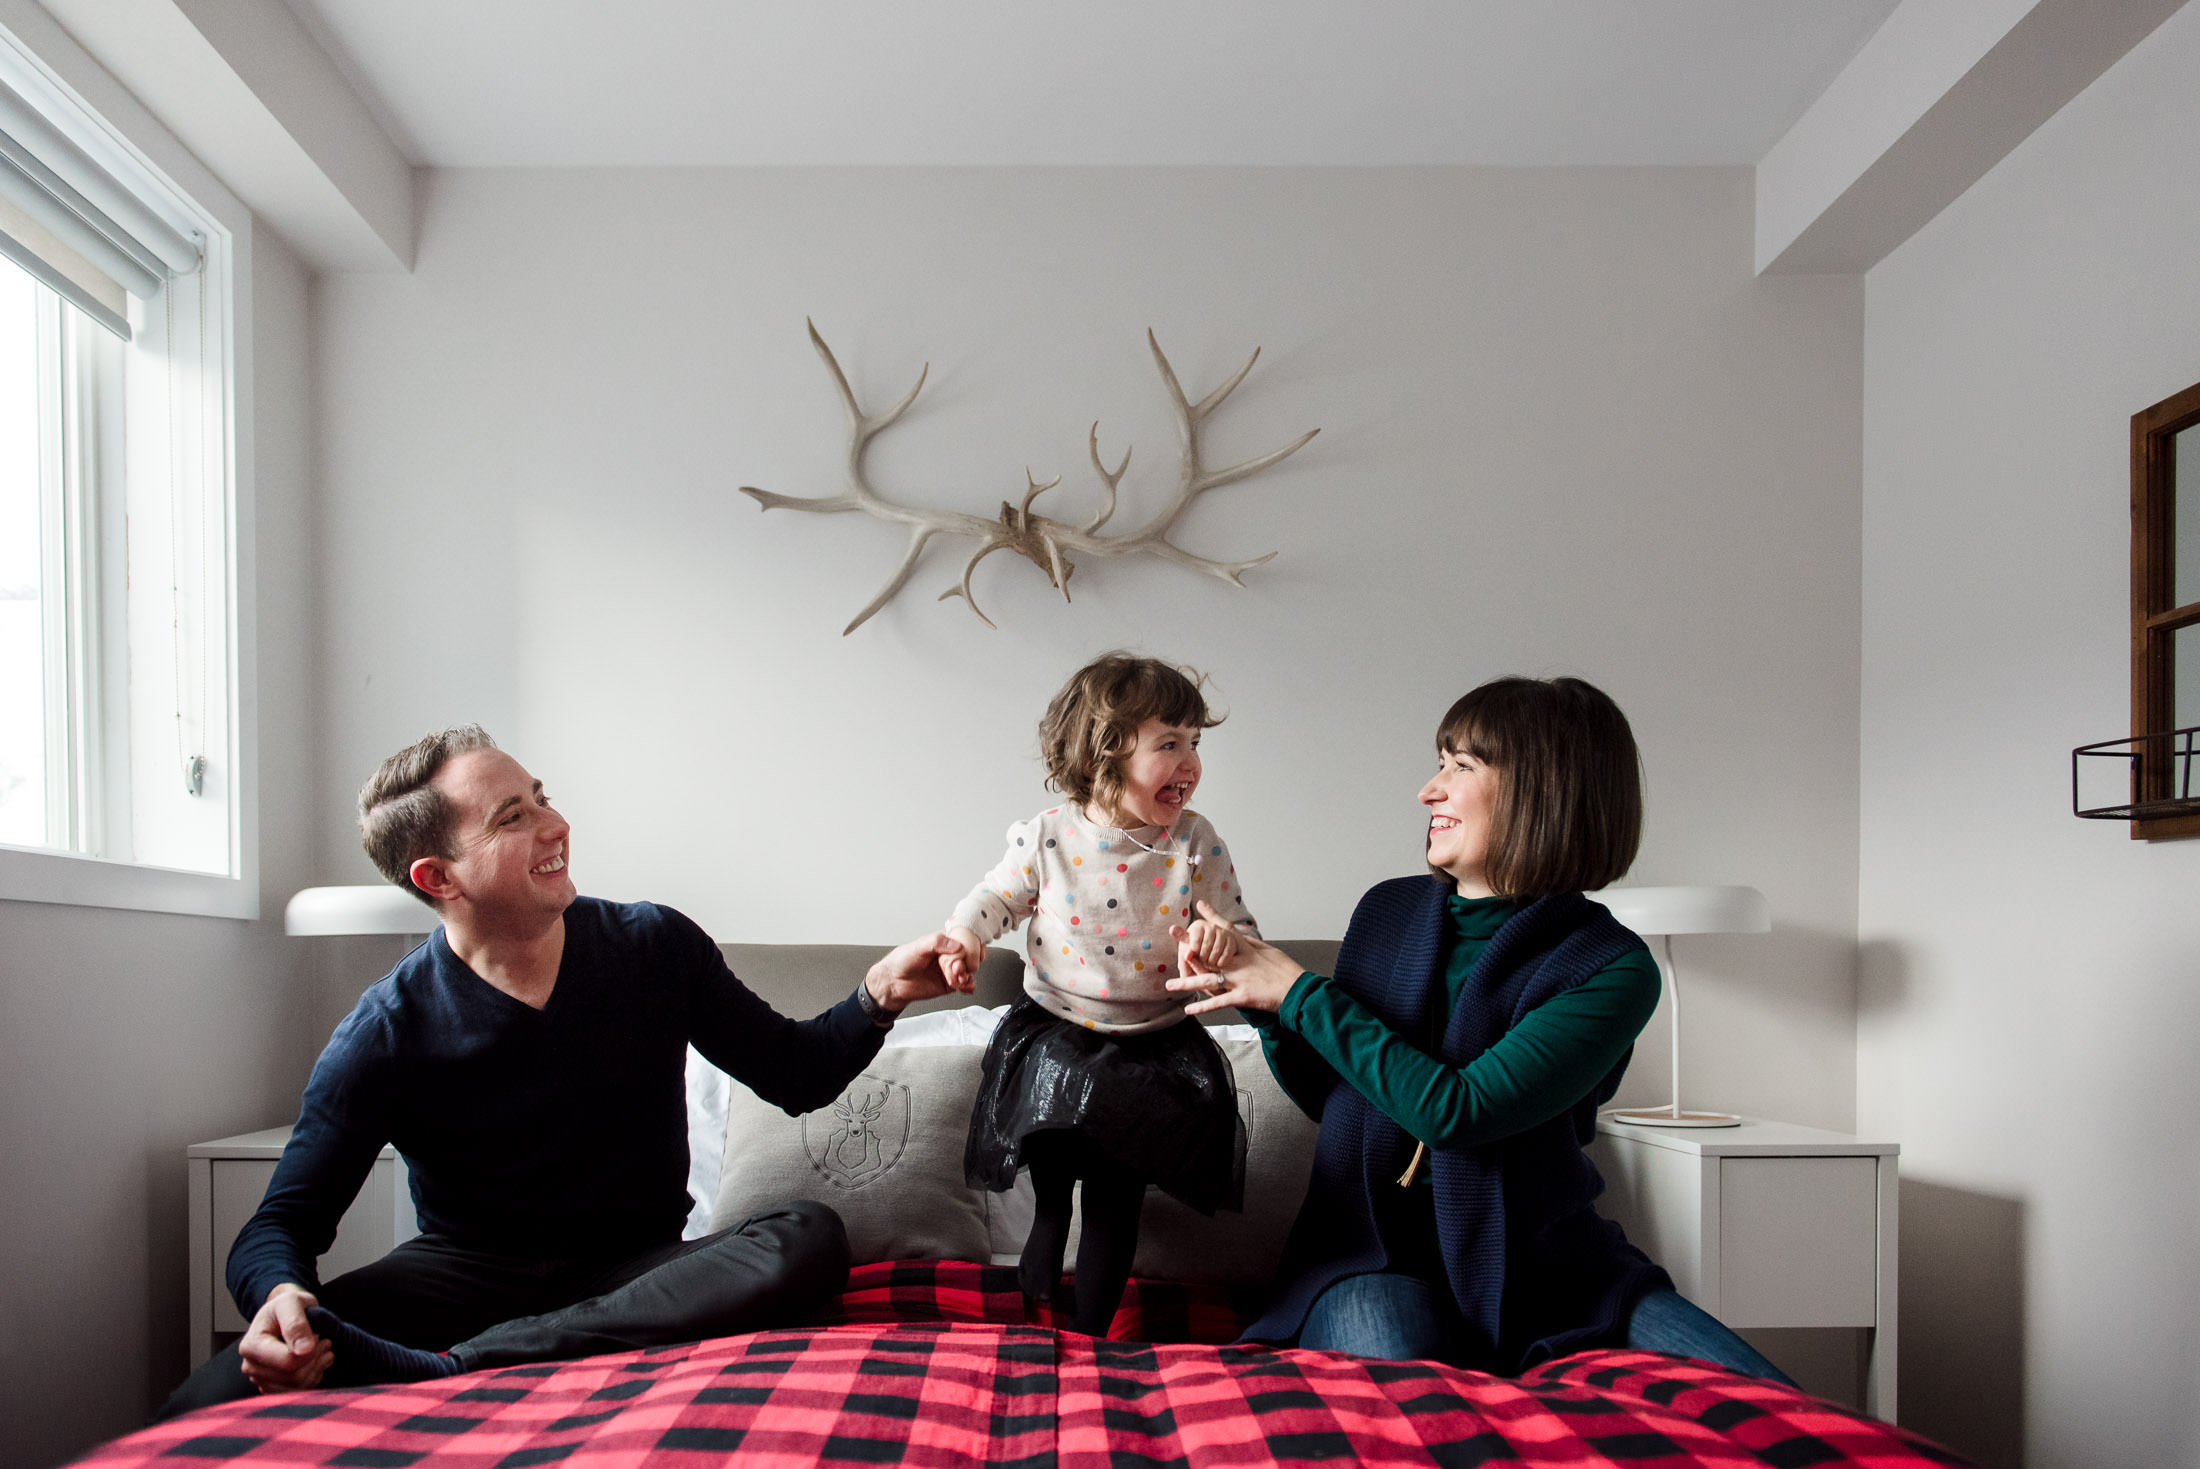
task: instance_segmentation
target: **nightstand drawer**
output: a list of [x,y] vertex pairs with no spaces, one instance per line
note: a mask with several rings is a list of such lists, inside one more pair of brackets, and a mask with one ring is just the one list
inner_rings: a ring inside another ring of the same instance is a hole
[[1860,1157],[1729,1157],[1719,1160],[1720,1257],[1718,1302],[1720,1319],[1734,1327],[1873,1326],[1877,1320],[1878,1266],[1876,1244],[1877,1158]]
[[[259,1206],[276,1167],[276,1158],[203,1157],[192,1160],[206,1169],[209,1234],[205,1248],[206,1259],[193,1262],[207,1300],[199,1304],[208,1313],[207,1333],[241,1333],[247,1324],[237,1311],[223,1279],[229,1245]],[[409,1195],[400,1200],[400,1164],[388,1150],[374,1164],[351,1207],[342,1218],[330,1248],[317,1261],[316,1268],[323,1281],[374,1261],[411,1233]]]

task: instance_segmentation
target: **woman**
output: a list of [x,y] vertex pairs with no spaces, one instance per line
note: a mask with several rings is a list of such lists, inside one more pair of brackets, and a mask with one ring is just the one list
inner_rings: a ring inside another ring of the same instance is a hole
[[1673,1291],[1668,1277],[1591,1207],[1603,1182],[1582,1151],[1659,997],[1658,969],[1641,940],[1581,893],[1614,882],[1633,863],[1643,818],[1639,758],[1626,718],[1604,693],[1582,681],[1508,678],[1483,685],[1454,703],[1437,733],[1438,770],[1418,796],[1429,812],[1426,857],[1432,875],[1382,882],[1360,901],[1330,978],[1306,973],[1274,947],[1246,938],[1224,972],[1172,980],[1171,989],[1209,989],[1191,1012],[1235,1006],[1261,1025],[1275,1077],[1320,1127],[1313,1178],[1285,1252],[1274,1302],[1246,1337],[1392,1359],[1435,1359],[1509,1374],[1573,1350],[1621,1344],[1706,1359],[1752,1375],[1788,1380],[1733,1333]]

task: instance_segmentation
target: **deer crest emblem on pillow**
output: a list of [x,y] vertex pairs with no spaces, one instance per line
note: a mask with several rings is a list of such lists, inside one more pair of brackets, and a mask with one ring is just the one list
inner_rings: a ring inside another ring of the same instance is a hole
[[890,1172],[901,1159],[911,1131],[910,1089],[907,1085],[862,1074],[826,1112],[806,1114],[801,1120],[803,1145],[812,1167],[838,1188],[859,1189]]

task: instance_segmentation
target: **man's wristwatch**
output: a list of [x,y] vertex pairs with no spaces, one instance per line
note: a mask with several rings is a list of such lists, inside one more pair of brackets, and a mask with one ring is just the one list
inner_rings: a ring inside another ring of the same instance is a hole
[[899,1017],[900,1010],[887,1010],[870,991],[867,980],[859,983],[856,993],[860,1009],[872,1025],[882,1030],[890,1028]]

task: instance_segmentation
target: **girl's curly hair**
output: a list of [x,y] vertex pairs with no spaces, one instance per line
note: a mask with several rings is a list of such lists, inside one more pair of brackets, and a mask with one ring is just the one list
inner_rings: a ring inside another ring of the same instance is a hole
[[1090,805],[1104,812],[1117,812],[1123,792],[1122,766],[1134,748],[1138,727],[1149,718],[1203,730],[1221,723],[1223,717],[1212,714],[1202,691],[1203,677],[1194,670],[1116,650],[1099,657],[1073,675],[1051,701],[1039,726],[1041,755],[1047,771],[1047,785],[1080,806]]

